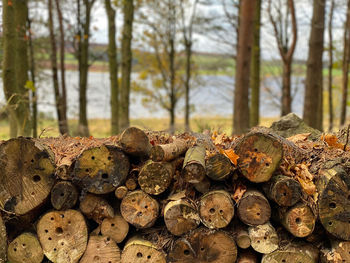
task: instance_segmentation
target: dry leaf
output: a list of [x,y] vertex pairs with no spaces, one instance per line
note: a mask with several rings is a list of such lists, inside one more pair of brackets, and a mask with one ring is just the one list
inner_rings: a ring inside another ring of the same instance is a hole
[[306,141],[307,139],[311,134],[312,133],[301,133],[303,134],[298,134],[287,138],[287,140],[288,140],[294,143],[301,141]]
[[236,167],[237,165],[237,161],[239,158],[239,156],[235,153],[233,149],[226,149],[228,150],[224,150],[223,152],[230,160]]
[[[337,138],[336,135],[330,134],[326,134],[321,136],[321,140],[325,141],[328,145],[328,146],[336,148],[343,150],[344,150],[344,144],[340,143]],[[346,150],[348,150],[348,147],[346,147]]]
[[241,199],[245,192],[246,192],[247,188],[245,185],[241,184],[239,184],[236,189],[233,195],[232,194],[232,199],[237,203],[238,203],[240,199]]
[[314,177],[309,171],[308,168],[308,166],[304,164],[298,164],[294,169],[296,174],[296,178],[299,182],[303,190],[309,195],[314,195],[316,192],[316,187],[313,181]]

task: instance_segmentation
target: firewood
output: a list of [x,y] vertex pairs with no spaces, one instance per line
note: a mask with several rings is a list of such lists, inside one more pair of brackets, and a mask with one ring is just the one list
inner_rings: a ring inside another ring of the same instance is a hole
[[230,174],[232,166],[231,162],[228,157],[221,153],[215,153],[215,154],[208,157],[206,161],[206,172],[207,176],[213,180],[222,181],[220,180],[225,180]]
[[149,241],[136,237],[129,240],[126,244],[122,252],[121,263],[142,263],[146,262],[155,263],[166,263],[166,257],[165,253],[157,248],[154,244]]
[[321,255],[320,255],[322,263],[331,263],[350,262],[350,242],[346,241],[332,240],[331,243],[331,249],[322,251]]
[[252,226],[248,228],[249,236],[251,241],[251,245],[254,250],[260,253],[264,254],[268,254],[278,249],[279,243],[279,241],[277,233],[275,229],[270,223],[266,223],[266,224],[256,226]]
[[133,178],[128,178],[125,183],[125,187],[126,186],[128,190],[132,191],[136,189],[138,185],[136,180]]
[[316,217],[310,207],[306,204],[300,202],[293,206],[288,208],[280,208],[278,211],[279,217],[282,224],[285,228],[287,230],[293,235],[297,237],[305,237],[311,234],[314,230],[316,221]]
[[240,219],[245,224],[250,226],[254,226],[264,224],[268,222],[270,218],[271,214],[271,208],[269,203],[265,196],[261,192],[254,190],[247,190],[244,194],[238,203],[237,208],[237,212]]
[[66,210],[71,208],[74,207],[77,202],[79,195],[78,191],[74,185],[71,182],[67,181],[60,181],[55,184],[51,191],[51,203],[53,207],[57,210]]
[[189,142],[183,139],[177,138],[172,143],[153,146],[151,150],[151,159],[156,162],[165,161],[170,161],[175,159],[185,153],[189,147]]
[[317,182],[317,186],[319,194],[318,201],[318,212],[320,221],[326,230],[334,236],[340,239],[346,240],[350,240],[350,179],[348,175],[341,166],[337,166],[330,169],[324,169],[320,172],[320,176]]
[[199,212],[201,220],[204,225],[209,228],[222,228],[227,226],[230,222],[234,215],[234,205],[230,195],[226,191],[220,190],[212,191],[205,194],[201,197],[199,204]]
[[251,250],[241,250],[240,252],[239,250],[238,257],[236,263],[258,263],[257,255]]
[[279,140],[275,138],[272,134],[260,132],[261,131],[254,131],[244,136],[235,148],[235,152],[239,155],[238,165],[243,175],[249,180],[256,183],[266,182],[270,179],[274,172],[278,167],[281,161],[283,154],[283,147]]
[[88,232],[85,220],[82,214],[75,210],[67,210],[65,211],[54,211],[46,213],[39,221],[37,225],[37,234],[45,255],[49,260],[55,263],[73,263],[78,262],[80,258],[83,254],[86,248],[88,239]]
[[7,234],[5,224],[2,218],[1,213],[0,214],[0,263],[6,263],[7,261]]
[[73,175],[73,182],[77,182],[86,191],[97,194],[105,194],[114,191],[118,186],[124,182],[129,171],[130,164],[127,156],[117,147],[108,145],[101,145],[103,146],[86,149],[80,156],[78,156],[74,164]]
[[209,192],[211,185],[211,184],[210,180],[206,177],[204,177],[204,179],[198,183],[194,183],[193,185],[195,189],[199,192],[203,194]]
[[251,240],[248,232],[248,228],[245,226],[241,224],[235,224],[234,235],[237,246],[242,249],[246,249],[250,247],[251,245]]
[[207,229],[202,228],[194,231],[187,237],[181,238],[176,241],[170,250],[168,258],[168,262],[173,263],[191,263],[195,262],[202,263],[231,263],[236,261],[237,255],[237,248],[233,238],[228,234],[220,230],[216,231],[210,231]]
[[318,256],[319,252],[316,248],[309,244],[303,243],[297,244],[293,243],[289,243],[289,244],[269,254],[263,255],[261,263],[270,263],[274,262],[289,263],[318,263]]
[[8,247],[8,258],[11,263],[35,263],[42,262],[44,256],[43,251],[39,242],[37,238],[34,234],[30,233],[23,233],[11,242]]
[[185,199],[181,199],[177,200],[171,201],[164,207],[164,221],[167,228],[170,232],[174,235],[180,236],[196,228],[200,223],[200,219],[196,207],[190,202]]
[[127,194],[128,192],[128,188],[125,186],[120,186],[115,190],[115,194],[116,198],[120,199],[120,200],[124,198]]
[[114,211],[111,205],[104,199],[102,197],[91,194],[86,194],[82,201],[81,200],[79,208],[81,212],[89,218],[93,219],[95,221],[100,224],[106,218],[113,218],[114,216]]
[[300,184],[295,180],[293,178],[281,175],[277,175],[272,177],[270,181],[265,184],[263,188],[265,193],[268,198],[276,202],[280,206],[292,206],[297,203],[300,199],[302,194],[302,190]]
[[130,127],[123,131],[121,135],[119,142],[124,152],[125,152],[133,156],[142,157],[149,157],[151,152],[152,145],[151,145],[148,137],[145,132],[135,127]]
[[159,210],[159,205],[157,201],[141,190],[137,190],[127,194],[123,199],[120,207],[121,213],[124,219],[129,223],[133,225],[138,228],[147,228],[153,226],[158,216]]
[[101,225],[101,231],[102,235],[110,237],[117,243],[121,243],[126,237],[129,231],[129,225],[124,218],[120,215],[116,215],[112,218],[108,218],[104,219]]
[[0,182],[0,208],[8,212],[19,215],[23,215],[42,205],[47,199],[54,182],[54,168],[53,154],[36,140],[20,137],[18,138],[9,140],[0,144],[0,167],[1,171]]
[[185,181],[189,183],[198,183],[204,179],[206,174],[205,167],[205,157],[206,151],[204,146],[200,146],[198,145],[192,147],[188,149],[185,156],[185,160],[184,160],[182,173]]
[[173,177],[174,172],[174,168],[172,164],[167,162],[158,162],[148,161],[142,168],[139,174],[138,178],[138,182],[142,190],[147,193],[153,195],[158,195],[164,192],[169,186]]
[[105,236],[90,235],[90,236],[86,250],[83,256],[79,262],[84,263],[97,262],[120,263],[121,259],[121,252],[114,240],[109,237]]

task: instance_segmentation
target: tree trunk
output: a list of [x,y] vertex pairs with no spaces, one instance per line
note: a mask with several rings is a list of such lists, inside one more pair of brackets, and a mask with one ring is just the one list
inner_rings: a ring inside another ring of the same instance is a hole
[[239,134],[243,133],[247,131],[249,127],[249,78],[250,74],[251,52],[253,40],[254,24],[254,17],[256,6],[256,0],[243,0],[241,3],[240,13],[239,34],[239,41],[237,51],[236,76],[235,79],[234,106],[234,110],[233,129],[234,133]]
[[132,63],[132,51],[131,47],[133,27],[134,13],[134,5],[133,0],[124,0],[123,2],[124,23],[123,27],[121,52],[122,56],[122,74],[121,79],[120,102],[120,111],[119,128],[122,130],[130,126],[129,112],[130,90],[131,75]]
[[170,49],[169,56],[170,84],[170,123],[169,130],[172,135],[175,131],[175,121],[176,97],[176,92],[175,81],[176,77],[175,60],[175,54],[176,56],[175,49],[175,26],[176,22],[174,21],[175,19],[175,9],[174,4],[169,4],[170,12],[169,10],[170,14],[169,23],[171,28],[169,33],[170,35],[169,43]]
[[119,96],[118,73],[117,51],[116,40],[116,26],[115,22],[116,12],[113,8],[111,4],[111,0],[105,0],[105,6],[108,19],[108,50],[109,64],[110,82],[111,102],[110,100],[111,108],[111,134],[113,135],[119,133]]
[[291,82],[292,64],[292,60],[291,60],[283,63],[283,74],[282,93],[282,99],[281,103],[282,107],[281,116],[287,115],[287,114],[291,112],[291,105],[292,101],[291,96]]
[[328,72],[328,94],[329,114],[329,131],[332,131],[333,127],[333,92],[332,88],[333,84],[333,76],[332,72],[333,68],[333,21],[334,7],[335,5],[334,0],[331,0],[331,4],[329,16],[328,28],[329,42],[328,55],[329,59]]
[[260,35],[261,13],[261,0],[256,0],[256,7],[254,19],[254,36],[252,50],[252,57],[250,77],[251,96],[250,111],[250,126],[257,126],[259,123],[259,118],[260,96]]
[[190,131],[190,91],[191,71],[192,50],[192,40],[187,40],[185,45],[186,57],[186,70],[185,89],[185,131]]
[[307,64],[307,72],[305,84],[304,112],[303,117],[305,122],[310,126],[317,129],[322,130],[323,116],[323,76],[322,72],[323,66],[323,53],[325,14],[325,0],[318,0],[313,2],[313,11],[312,24],[309,42],[309,52]]

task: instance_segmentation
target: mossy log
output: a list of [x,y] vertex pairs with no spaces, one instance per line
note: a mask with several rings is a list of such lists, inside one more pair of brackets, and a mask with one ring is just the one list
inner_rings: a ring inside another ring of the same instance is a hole
[[288,208],[281,208],[277,210],[279,215],[280,221],[285,228],[287,230],[296,237],[305,237],[310,235],[314,231],[316,220],[317,219],[310,207],[306,204],[300,202],[293,206]]
[[37,234],[45,255],[49,260],[55,263],[77,263],[85,251],[88,239],[88,232],[85,220],[82,214],[75,210],[67,210],[65,211],[54,211],[46,213],[39,221],[37,225]]
[[125,152],[133,156],[140,157],[149,157],[151,152],[152,146],[150,142],[148,137],[145,132],[135,127],[130,127],[126,129],[125,129],[121,135],[120,138],[119,143],[123,150]]
[[116,198],[121,200],[122,199],[126,196],[129,190],[128,189],[126,186],[120,186],[116,188],[115,193]]
[[271,208],[269,203],[265,196],[261,192],[254,190],[247,190],[244,194],[240,200],[237,205],[237,213],[241,221],[247,225],[254,226],[264,224],[268,222],[271,216]]
[[274,201],[280,206],[292,206],[296,204],[300,199],[302,194],[302,190],[300,184],[293,178],[281,175],[277,175],[272,177],[270,181],[266,183],[263,187],[264,192],[269,199]]
[[0,179],[0,208],[5,211],[19,215],[23,215],[42,205],[46,201],[55,182],[54,175],[55,170],[53,154],[40,143],[36,140],[21,137],[12,139],[0,144],[0,169],[2,172]]
[[126,237],[129,231],[129,225],[127,221],[120,215],[116,215],[112,218],[108,218],[104,219],[101,225],[101,231],[102,235],[110,237],[117,243],[121,243]]
[[146,262],[153,263],[166,263],[166,256],[164,252],[159,249],[154,244],[149,241],[136,237],[129,240],[126,244],[122,252],[122,256],[121,263],[142,263]]
[[321,251],[321,256],[320,254],[321,262],[324,263],[335,263],[350,262],[350,241],[346,241],[332,240],[331,243],[331,249]]
[[207,158],[206,161],[206,172],[207,176],[213,180],[220,181],[225,180],[230,174],[232,169],[232,165],[231,162],[228,157],[221,153],[215,153]]
[[197,145],[192,147],[187,150],[184,161],[183,166],[182,173],[185,181],[189,183],[198,183],[202,181],[205,177],[206,172],[205,167],[205,158],[206,150],[204,146]]
[[9,244],[8,249],[8,258],[11,263],[41,263],[44,257],[43,251],[40,244],[38,238],[34,234],[30,233],[23,233],[16,238]]
[[199,214],[202,222],[206,227],[211,228],[222,228],[227,226],[231,221],[234,215],[234,205],[230,195],[226,191],[220,190],[212,191],[207,193],[202,196],[199,202]]
[[151,159],[156,162],[165,161],[170,161],[175,159],[183,154],[188,150],[189,146],[190,145],[188,141],[180,138],[176,138],[172,143],[166,144],[162,144],[153,146],[151,150]]
[[142,168],[139,174],[138,178],[138,182],[142,190],[147,193],[153,195],[158,195],[162,193],[169,187],[173,177],[175,170],[172,164],[167,162],[158,162],[148,161]]
[[251,245],[251,240],[248,232],[248,228],[245,225],[238,223],[235,224],[234,234],[235,240],[238,247],[242,249],[246,249],[250,247]]
[[240,170],[245,177],[252,182],[257,183],[265,182],[269,181],[273,174],[280,164],[283,154],[283,145],[273,134],[256,131],[253,131],[244,136],[238,144],[236,145],[235,150],[239,157],[238,162],[238,166]]
[[81,200],[80,205],[79,207],[81,212],[88,218],[90,218],[100,224],[106,218],[113,218],[114,216],[114,211],[112,206],[104,199],[102,197],[91,194],[86,194],[84,198]]
[[88,263],[92,262],[105,263],[121,263],[121,252],[114,240],[107,236],[103,236],[91,235],[89,239],[87,247],[85,252],[79,263]]
[[138,228],[147,228],[153,226],[158,216],[159,212],[159,205],[157,201],[147,194],[141,190],[137,190],[127,194],[123,199],[120,207],[121,213],[124,219],[131,224]]
[[78,200],[79,194],[77,189],[71,182],[67,181],[61,181],[56,183],[53,187],[51,191],[51,203],[53,207],[57,210],[66,210],[74,207],[76,204]]
[[191,263],[195,262],[202,263],[231,263],[236,261],[237,255],[237,248],[234,239],[228,234],[220,230],[216,231],[211,231],[207,229],[201,228],[191,232],[189,236],[176,240],[169,253],[168,258],[168,262],[173,263]]
[[268,254],[278,249],[279,243],[279,239],[277,233],[275,229],[270,223],[267,223],[262,225],[254,226],[248,228],[249,235],[251,242],[251,247],[256,251],[263,254]]
[[7,261],[7,236],[6,227],[0,212],[0,263],[6,263]]

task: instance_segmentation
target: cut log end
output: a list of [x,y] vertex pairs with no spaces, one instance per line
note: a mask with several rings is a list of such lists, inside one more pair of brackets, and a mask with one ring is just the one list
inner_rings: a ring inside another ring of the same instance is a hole
[[221,181],[226,179],[229,175],[230,174],[232,165],[231,162],[224,154],[220,153],[217,153],[212,156],[209,157],[206,161],[206,172],[208,177],[214,180]]
[[79,207],[82,213],[95,221],[100,224],[106,218],[113,218],[114,216],[114,211],[111,205],[104,199],[102,197],[90,194],[87,194],[80,203]]
[[235,226],[235,232],[234,234],[236,243],[238,247],[242,249],[246,249],[250,247],[251,245],[251,240],[248,231],[247,227],[241,224],[239,224]]
[[194,146],[187,150],[183,166],[182,173],[185,181],[189,183],[198,183],[202,181],[205,177],[206,172],[205,169],[205,147],[201,146]]
[[269,223],[265,223],[267,224],[250,227],[249,226],[248,230],[252,248],[256,251],[263,254],[268,254],[278,249],[279,243],[279,239],[276,231],[273,226]]
[[108,218],[104,219],[101,225],[101,233],[105,236],[111,237],[116,243],[121,243],[126,237],[129,231],[129,225],[123,217],[119,215],[117,215],[113,218]]
[[139,238],[135,238],[128,241],[123,250],[122,255],[121,263],[140,263],[149,262],[162,263],[166,263],[166,257],[164,253],[165,252],[160,251],[154,244],[148,241]]
[[185,153],[189,146],[189,144],[186,140],[180,139],[175,139],[172,143],[161,145],[157,145],[152,147],[151,154],[151,158],[152,160],[157,162],[162,161],[170,161],[176,158]]
[[11,242],[8,247],[8,258],[11,263],[33,263],[42,262],[44,256],[43,251],[37,238],[34,234],[30,233],[23,233]]
[[51,191],[51,203],[53,207],[57,210],[66,210],[71,208],[74,207],[77,202],[79,194],[75,186],[71,183],[67,181],[62,181],[55,184]]
[[126,196],[128,192],[128,188],[125,186],[121,186],[119,187],[115,190],[115,194],[116,198],[121,200],[122,199]]
[[121,135],[120,140],[119,142],[123,150],[127,153],[134,156],[141,157],[148,157],[150,154],[152,146],[150,143],[149,139],[145,132],[135,127],[130,127],[123,131]]

